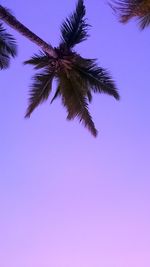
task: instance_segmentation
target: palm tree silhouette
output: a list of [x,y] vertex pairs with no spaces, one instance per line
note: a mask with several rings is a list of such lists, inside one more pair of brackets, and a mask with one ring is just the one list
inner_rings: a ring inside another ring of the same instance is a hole
[[[106,93],[118,100],[119,96],[114,82],[106,70],[98,66],[95,59],[90,59],[84,58],[76,52],[74,50],[75,45],[78,44],[87,39],[88,35],[88,25],[85,18],[85,14],[86,12],[83,0],[78,0],[75,11],[62,23],[61,30],[61,40],[59,46],[54,48],[45,42],[34,34],[11,15],[9,16],[7,9],[6,11],[6,15],[3,19],[21,33],[41,47],[43,49],[38,54],[34,54],[30,59],[23,63],[33,65],[35,69],[40,70],[39,72],[34,75],[30,91],[29,103],[25,117],[29,117],[35,108],[41,103],[48,99],[52,89],[52,83],[54,79],[57,81],[57,86],[56,91],[51,101],[51,104],[57,97],[61,97],[62,103],[65,107],[67,111],[67,119],[71,120],[77,117],[89,130],[94,136],[97,136],[97,131],[91,116],[88,110],[88,104],[92,99],[92,93]],[[0,9],[0,16],[1,14],[1,7]]]
[[110,0],[110,4],[111,6],[116,12],[119,16],[120,20],[120,22],[125,23],[127,22],[134,17],[138,19],[140,28],[143,30],[145,27],[149,26],[150,22],[150,0]]
[[15,40],[11,34],[7,33],[2,24],[0,22],[0,69],[4,69],[8,68],[10,63],[10,59],[11,57],[15,57],[17,53],[17,49]]

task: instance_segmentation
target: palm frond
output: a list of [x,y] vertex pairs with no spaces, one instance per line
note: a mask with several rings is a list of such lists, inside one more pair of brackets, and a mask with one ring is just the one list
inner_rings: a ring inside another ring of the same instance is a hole
[[104,93],[108,94],[112,96],[116,99],[119,100],[119,98],[120,98],[116,87],[114,82],[110,76],[107,72],[107,71],[102,68],[97,66],[96,61],[93,59],[85,59],[81,57],[77,57],[76,60],[75,64],[74,62],[74,67],[81,77],[81,79],[87,82],[88,86],[93,92]]
[[129,21],[131,19],[135,17],[139,21],[139,25],[142,30],[150,24],[150,4],[149,0],[115,0],[117,1],[110,0],[109,4],[119,17],[120,22],[125,23]]
[[47,100],[51,91],[52,87],[52,82],[54,77],[54,73],[49,71],[49,69],[43,69],[45,70],[41,73],[36,74],[33,78],[33,83],[31,87],[29,101],[29,105],[27,109],[27,111],[25,115],[26,118],[30,116],[34,109],[40,104]]
[[88,35],[87,31],[89,26],[86,22],[85,18],[84,17],[86,12],[83,0],[78,0],[78,1],[75,12],[68,18],[62,23],[61,30],[62,37],[61,38],[61,45],[63,45],[67,47],[68,48],[72,48],[77,44],[87,39]]
[[17,54],[17,48],[15,40],[11,34],[7,33],[5,29],[4,29],[2,24],[0,22],[0,68],[3,69],[8,68],[9,66],[10,61],[10,57],[15,57]]
[[69,120],[73,119],[76,117],[78,117],[80,122],[82,122],[86,128],[88,128],[92,135],[96,137],[97,135],[97,131],[95,127],[94,123],[90,114],[88,110],[88,106],[87,102],[88,100],[86,95],[85,94],[85,90],[81,88],[79,83],[78,83],[74,73],[71,73],[69,78],[65,76],[60,75],[60,83],[59,85],[61,89],[62,100],[63,104],[66,108],[68,113],[67,118]]
[[29,64],[34,66],[34,69],[39,69],[44,68],[48,66],[53,62],[54,58],[49,56],[47,53],[40,51],[39,50],[39,54],[34,54],[34,56],[33,56],[28,60],[24,61],[24,65],[25,65]]

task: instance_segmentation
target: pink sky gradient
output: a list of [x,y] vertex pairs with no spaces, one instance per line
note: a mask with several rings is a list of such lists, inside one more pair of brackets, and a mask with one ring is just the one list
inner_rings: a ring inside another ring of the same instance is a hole
[[[99,132],[98,138],[94,139],[86,129],[76,121],[72,122],[66,122],[66,113],[59,99],[50,105],[50,101],[40,106],[33,114],[30,120],[25,120],[24,116],[27,105],[29,87],[33,73],[32,67],[23,66],[22,62],[30,57],[34,52],[38,52],[38,48],[29,41],[10,30],[16,36],[19,46],[17,60],[13,61],[9,70],[0,72],[1,81],[0,94],[0,116],[1,124],[0,147],[1,151],[0,156],[0,267],[150,267],[150,109],[149,105],[150,97],[150,27],[143,32],[139,31],[136,22],[132,22],[125,26],[119,24],[104,0],[86,0],[88,22],[93,26],[90,31],[91,38],[75,48],[85,57],[98,58],[99,65],[109,69],[118,86],[122,100],[118,102],[111,97],[104,95],[95,95],[90,110]],[[44,39],[54,45],[58,45],[60,33],[59,28],[62,21],[74,9],[76,1],[72,0],[54,1],[45,0],[38,1],[0,0],[2,4],[13,10],[14,14],[27,26]]]

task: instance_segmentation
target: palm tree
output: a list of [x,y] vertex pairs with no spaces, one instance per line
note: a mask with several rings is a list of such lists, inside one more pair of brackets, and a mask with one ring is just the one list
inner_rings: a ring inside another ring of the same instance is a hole
[[9,67],[10,59],[11,57],[15,57],[17,52],[16,44],[15,40],[11,34],[7,33],[5,29],[4,29],[2,24],[0,22],[0,69],[5,69]]
[[51,56],[56,57],[56,54],[53,48],[50,44],[47,43],[35,34],[20,22],[13,16],[9,10],[1,5],[0,6],[0,20],[1,20],[5,23],[9,25],[10,27],[14,29],[21,34],[30,40],[37,45],[44,51],[51,55]]
[[111,7],[119,14],[120,22],[125,23],[127,22],[134,17],[138,19],[140,28],[143,30],[145,27],[149,26],[150,22],[150,0],[111,0],[110,3]]
[[61,24],[61,40],[59,46],[53,50],[58,57],[54,57],[46,51],[40,51],[39,54],[35,54],[31,59],[25,61],[25,64],[30,64],[34,66],[34,68],[41,71],[35,74],[33,78],[33,83],[31,86],[29,101],[29,105],[25,117],[29,117],[35,108],[41,103],[48,99],[52,89],[52,83],[54,79],[57,81],[57,86],[56,91],[51,101],[51,104],[57,97],[61,97],[62,103],[68,111],[67,119],[70,120],[78,117],[80,122],[82,122],[90,131],[95,137],[98,134],[91,116],[88,110],[88,102],[91,102],[92,98],[92,93],[105,93],[112,96],[118,100],[119,96],[115,84],[105,69],[98,66],[95,59],[90,59],[84,58],[74,51],[75,44],[76,45],[87,39],[88,35],[88,25],[84,17],[86,12],[83,0],[78,0],[75,12]]
[[61,96],[63,105],[66,107],[68,114],[67,119],[70,120],[77,116],[91,132],[95,136],[98,134],[88,109],[88,102],[91,102],[93,92],[106,93],[113,96],[118,100],[119,96],[115,85],[113,81],[106,71],[102,68],[97,66],[96,60],[83,58],[73,50],[75,45],[87,39],[88,35],[87,31],[88,29],[88,25],[84,17],[85,15],[85,8],[83,0],[78,0],[75,12],[68,18],[63,23],[61,27],[61,42],[57,48],[53,48],[52,45],[47,43],[31,31],[14,17],[9,10],[0,5],[0,19],[39,46],[42,50],[39,54],[35,54],[31,59],[26,61],[25,64],[33,64],[35,69],[43,69],[33,77],[34,81],[30,92],[29,105],[26,113],[26,117],[29,117],[33,111],[37,106],[48,98],[52,88],[52,82],[55,78],[57,81],[57,87],[56,92],[51,102],[57,97]]

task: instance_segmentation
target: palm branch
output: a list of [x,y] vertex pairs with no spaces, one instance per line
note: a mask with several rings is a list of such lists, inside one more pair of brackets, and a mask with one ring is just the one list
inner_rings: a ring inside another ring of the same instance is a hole
[[54,49],[57,55],[57,58],[51,57],[47,52],[40,52],[34,55],[28,60],[23,63],[32,65],[38,72],[33,78],[33,82],[30,90],[29,105],[25,116],[29,117],[33,111],[39,104],[48,99],[51,92],[53,79],[55,79],[57,83],[56,90],[51,100],[51,104],[57,97],[61,97],[63,104],[67,111],[67,119],[71,120],[77,117],[82,124],[95,136],[98,134],[91,116],[89,112],[88,105],[92,100],[93,93],[106,93],[118,100],[119,96],[116,86],[112,79],[106,70],[98,66],[96,60],[92,59],[87,59],[82,57],[72,50],[72,47],[79,42],[83,41],[87,37],[86,24],[84,19],[85,13],[85,8],[83,1],[79,0],[75,12],[71,15],[70,20],[68,19],[63,24],[61,29],[63,38],[62,41],[58,47]]
[[31,87],[29,100],[29,104],[25,117],[30,117],[31,114],[36,107],[41,103],[42,103],[47,100],[51,91],[52,87],[53,76],[54,74],[47,69],[43,69],[45,70],[41,73],[36,74],[33,78],[33,83]]
[[131,19],[135,17],[139,21],[139,25],[142,30],[150,24],[150,1],[148,0],[110,0],[110,5],[113,9],[119,16],[120,22],[125,23],[129,21]]
[[79,120],[79,121],[83,123],[85,127],[87,127],[91,133],[95,136],[97,136],[97,131],[91,116],[88,110],[88,100],[87,96],[86,87],[82,87],[80,82],[78,79],[78,75],[72,70],[70,73],[69,77],[65,77],[67,76],[65,75],[60,74],[59,84],[60,90],[61,88],[62,102],[65,107],[66,107],[68,114],[66,119],[71,120],[78,116]]
[[93,92],[97,93],[105,93],[110,95],[119,100],[119,95],[116,89],[116,87],[112,79],[106,70],[98,66],[95,59],[89,59],[81,58],[83,57],[77,55],[76,58],[76,60],[74,64],[74,68],[81,74],[82,80],[87,81],[88,86],[90,87]]
[[80,43],[85,40],[86,40],[88,36],[88,31],[87,33],[88,27],[89,25],[87,24],[85,19],[84,17],[86,12],[83,0],[79,0],[77,4],[75,12],[68,18],[62,23],[61,30],[61,44],[62,46],[66,46],[68,48],[73,48],[76,44]]
[[10,59],[11,57],[15,57],[17,53],[17,49],[15,40],[11,34],[7,33],[5,29],[4,29],[2,24],[0,22],[0,69],[5,69],[9,67]]

